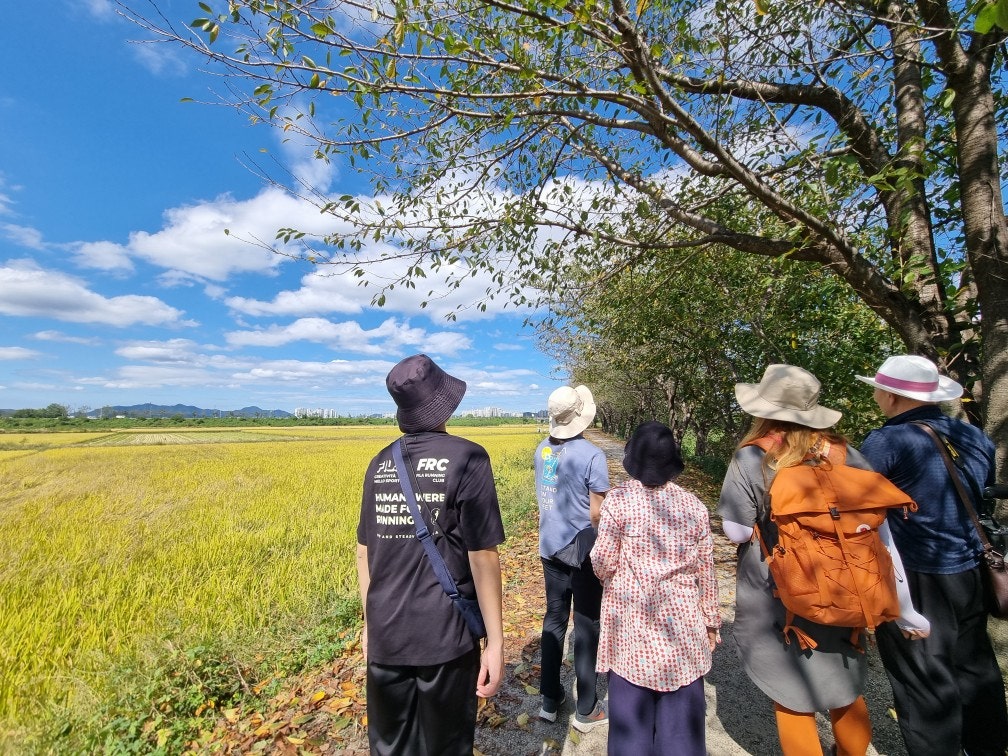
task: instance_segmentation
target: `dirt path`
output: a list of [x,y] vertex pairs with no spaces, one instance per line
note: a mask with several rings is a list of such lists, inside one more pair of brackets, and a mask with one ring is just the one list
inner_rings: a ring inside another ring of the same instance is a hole
[[[569,726],[574,709],[568,702],[554,725],[538,720],[539,637],[544,601],[536,529],[527,532],[510,538],[501,550],[504,585],[505,679],[497,695],[480,709],[476,738],[477,751],[486,756],[600,756],[606,753],[607,726],[583,735]],[[368,753],[363,699],[364,665],[358,648],[324,668],[294,680],[271,701],[267,711],[227,713],[217,731],[195,749],[202,753],[338,754],[356,756]],[[724,640],[714,654],[713,668],[706,678],[708,752],[714,756],[768,756],[779,752],[771,703],[747,678],[739,663],[732,637],[735,547],[723,537],[716,517],[712,525],[716,536],[715,559],[719,578]],[[891,706],[889,688],[876,653],[870,649],[870,669],[866,695],[874,726],[874,748],[868,754],[898,756],[905,753],[895,722],[886,710]],[[627,477],[621,465],[623,441],[591,430],[586,435],[608,454],[613,485]],[[677,481],[713,507],[719,491],[707,478],[688,468]],[[827,720],[820,717],[820,729],[827,748],[832,741]],[[569,662],[562,671],[568,691],[571,687],[573,674]],[[600,695],[604,695],[604,680],[600,682]]]

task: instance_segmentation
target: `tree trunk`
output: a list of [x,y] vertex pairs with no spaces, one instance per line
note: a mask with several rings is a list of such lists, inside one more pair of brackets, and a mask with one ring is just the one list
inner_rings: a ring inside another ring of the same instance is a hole
[[998,135],[995,120],[995,105],[990,86],[990,54],[969,55],[967,65],[959,67],[949,75],[949,86],[955,91],[954,110],[957,133],[959,171],[967,255],[977,288],[980,313],[983,350],[981,357],[982,380],[979,398],[986,431],[996,443],[999,480],[1008,480],[1005,464],[1008,459],[1008,284],[1008,233],[998,167]]

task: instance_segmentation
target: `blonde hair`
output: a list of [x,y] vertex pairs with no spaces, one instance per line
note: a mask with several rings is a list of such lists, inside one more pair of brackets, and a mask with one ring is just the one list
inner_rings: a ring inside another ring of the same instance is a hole
[[847,445],[845,437],[828,430],[821,430],[794,423],[764,418],[754,418],[754,422],[739,444],[739,448],[754,440],[769,436],[776,442],[767,453],[767,461],[772,470],[798,465],[809,455],[822,456],[824,442]]

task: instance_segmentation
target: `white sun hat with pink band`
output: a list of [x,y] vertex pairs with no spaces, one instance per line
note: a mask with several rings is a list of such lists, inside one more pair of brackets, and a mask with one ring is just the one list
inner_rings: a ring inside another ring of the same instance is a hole
[[857,379],[875,387],[905,397],[926,402],[939,402],[957,399],[963,394],[963,387],[952,379],[939,374],[937,366],[927,358],[915,355],[897,355],[888,357],[873,377],[857,376]]

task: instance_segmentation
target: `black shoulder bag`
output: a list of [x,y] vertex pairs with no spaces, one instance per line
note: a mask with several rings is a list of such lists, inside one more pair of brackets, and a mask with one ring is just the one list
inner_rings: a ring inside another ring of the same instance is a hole
[[403,457],[406,441],[401,437],[392,447],[392,454],[398,477],[412,515],[416,530],[416,536],[422,545],[444,591],[461,615],[471,633],[478,639],[486,638],[487,633],[477,600],[464,597],[459,593],[456,583],[449,572],[441,554],[437,549],[418,505],[409,473]]

